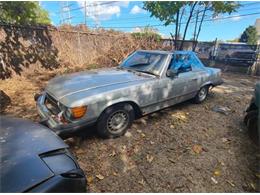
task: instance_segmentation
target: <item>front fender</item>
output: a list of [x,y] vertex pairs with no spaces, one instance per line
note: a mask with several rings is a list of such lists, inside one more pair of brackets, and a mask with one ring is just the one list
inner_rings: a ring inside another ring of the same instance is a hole
[[133,103],[138,106],[139,106],[139,103],[135,100],[134,100],[124,97],[121,98],[112,100],[103,105],[102,110],[101,108],[101,112],[100,114],[107,108],[113,105],[120,103],[128,102]]

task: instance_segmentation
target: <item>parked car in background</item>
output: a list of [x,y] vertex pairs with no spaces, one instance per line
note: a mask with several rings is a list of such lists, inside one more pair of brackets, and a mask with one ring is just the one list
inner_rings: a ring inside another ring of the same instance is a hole
[[245,123],[248,129],[248,131],[250,138],[255,142],[253,143],[259,144],[260,142],[260,124],[259,126],[260,120],[260,111],[259,113],[260,105],[260,83],[259,81],[256,85],[253,97],[248,108],[247,107],[246,114],[244,120]]
[[249,45],[245,43],[219,43],[217,49],[216,59],[222,61],[224,61],[230,63],[236,63],[236,65],[240,65],[247,66],[251,65],[255,62],[256,58],[256,45]]
[[84,173],[80,168],[74,156],[70,152],[67,145],[55,134],[50,130],[43,126],[26,120],[13,118],[4,116],[0,116],[0,157],[1,161],[0,166],[0,192],[86,192],[86,181]]
[[118,68],[105,69],[82,72],[61,76],[50,80],[45,90],[39,95],[35,96],[38,112],[42,119],[42,123],[54,130],[57,134],[64,138],[71,136],[80,129],[86,130],[86,126],[96,124],[98,133],[103,137],[112,138],[123,135],[130,126],[135,118],[151,113],[187,100],[192,99],[197,103],[203,102],[207,97],[210,87],[214,87],[221,84],[222,82],[220,69],[205,67],[198,58],[195,53],[186,51],[154,51],[138,50],[125,59]]

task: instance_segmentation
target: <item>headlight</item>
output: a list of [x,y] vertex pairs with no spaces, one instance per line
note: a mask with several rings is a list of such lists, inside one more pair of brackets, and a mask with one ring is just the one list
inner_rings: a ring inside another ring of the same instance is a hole
[[80,107],[76,107],[67,109],[65,113],[67,117],[69,117],[71,119],[78,119],[84,116],[87,110],[87,106],[82,106]]

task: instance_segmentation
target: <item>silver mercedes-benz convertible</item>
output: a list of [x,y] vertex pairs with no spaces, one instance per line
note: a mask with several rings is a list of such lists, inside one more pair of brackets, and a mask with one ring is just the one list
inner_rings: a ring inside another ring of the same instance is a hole
[[38,112],[42,119],[41,123],[46,125],[63,138],[72,137],[77,130],[86,130],[89,125],[96,124],[96,128],[101,137],[112,138],[123,135],[131,125],[134,119],[187,100],[192,99],[197,103],[203,102],[206,98],[210,88],[221,84],[222,82],[220,69],[205,67],[194,52],[186,51],[158,51],[138,50],[127,57],[118,67],[109,69],[104,69],[75,73],[57,77],[49,81],[45,90],[40,94],[35,96]]

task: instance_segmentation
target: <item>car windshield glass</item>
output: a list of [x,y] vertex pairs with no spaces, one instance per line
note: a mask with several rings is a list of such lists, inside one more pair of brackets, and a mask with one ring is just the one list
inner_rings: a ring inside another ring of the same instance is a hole
[[140,72],[142,72],[155,75],[159,75],[162,68],[167,58],[167,54],[154,53],[150,52],[141,51],[137,51],[131,55],[125,60],[124,60],[120,66],[122,68],[123,68]]

